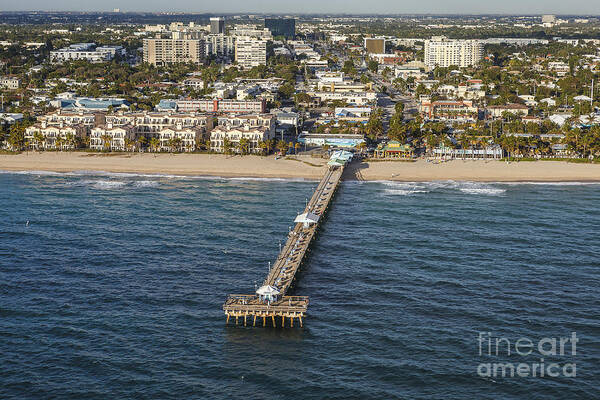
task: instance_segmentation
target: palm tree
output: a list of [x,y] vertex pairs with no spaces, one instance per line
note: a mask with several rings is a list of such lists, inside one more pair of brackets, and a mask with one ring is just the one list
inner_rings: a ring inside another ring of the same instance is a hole
[[433,153],[434,148],[438,146],[440,142],[440,140],[439,136],[432,133],[426,137],[426,144],[427,152],[431,154]]
[[267,146],[266,141],[259,140],[257,144],[257,146],[260,150],[261,148],[261,153],[263,156],[266,152],[266,150]]
[[[367,147],[367,146],[366,142],[362,141],[358,146],[358,147],[361,151],[361,153],[365,153],[364,152]],[[299,146],[299,143],[295,144],[298,146]]]
[[124,141],[125,150],[128,151],[133,151],[135,143],[135,141],[129,138],[125,138]]
[[66,136],[66,138],[65,142],[69,148],[74,148],[76,143],[76,139],[74,134],[70,133],[69,132]]
[[249,140],[246,138],[241,138],[238,144],[238,150],[242,156],[248,153],[249,149]]
[[138,150],[141,151],[144,146],[147,142],[147,140],[145,136],[141,136],[137,138],[137,140]]
[[65,140],[60,134],[56,139],[55,143],[55,147],[56,147],[61,151],[63,150],[63,146],[65,142]]
[[232,150],[232,146],[233,147],[231,142],[228,138],[224,138],[223,145],[223,152],[226,154],[230,154]]
[[160,145],[160,142],[158,138],[154,137],[152,137],[149,141],[150,150],[154,152],[156,152]]
[[462,134],[459,138],[459,142],[461,146],[462,150],[462,158],[464,161],[465,157],[466,149],[468,146],[470,142],[470,141],[466,134]]
[[266,150],[267,154],[271,154],[270,153],[274,146],[274,139],[269,139],[265,141]]
[[44,142],[44,136],[40,133],[42,132],[36,132],[33,137],[33,139],[36,144],[36,150],[40,151],[40,148]]
[[178,137],[173,137],[168,141],[171,152],[176,152],[180,151],[181,147],[182,139]]
[[112,137],[111,136],[107,134],[103,134],[101,137],[101,141],[102,139],[104,149],[110,150],[112,139]]
[[284,156],[287,151],[288,147],[288,143],[282,140],[281,140],[277,142],[277,148],[281,153]]

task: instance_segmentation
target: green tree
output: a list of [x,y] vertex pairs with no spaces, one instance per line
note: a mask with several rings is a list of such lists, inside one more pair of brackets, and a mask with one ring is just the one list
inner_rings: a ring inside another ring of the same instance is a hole
[[288,149],[288,143],[282,140],[278,141],[276,146],[277,148],[281,153],[281,154],[285,155]]
[[160,146],[160,142],[158,138],[154,137],[151,137],[149,141],[149,145],[151,152],[157,152]]
[[36,149],[39,151],[43,144],[45,140],[43,134],[40,133],[42,132],[35,132],[33,139],[36,145]]
[[245,155],[249,153],[249,149],[250,141],[246,138],[241,138],[238,144],[238,150],[241,155]]

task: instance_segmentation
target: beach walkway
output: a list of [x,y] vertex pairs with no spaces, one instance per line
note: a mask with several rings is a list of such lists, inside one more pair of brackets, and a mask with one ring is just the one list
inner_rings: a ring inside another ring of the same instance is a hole
[[254,327],[257,320],[265,326],[270,322],[273,327],[284,327],[289,319],[290,327],[294,327],[294,319],[297,318],[299,325],[303,326],[303,320],[307,312],[309,301],[307,296],[288,296],[287,294],[306,255],[323,218],[329,207],[341,179],[345,163],[352,158],[348,155],[345,160],[332,156],[332,160],[328,164],[328,168],[313,194],[304,211],[295,220],[295,226],[289,233],[286,242],[260,288],[252,295],[229,295],[223,305],[223,309],[227,317],[227,324],[232,316],[238,325],[238,318],[242,319],[245,327],[250,321]]

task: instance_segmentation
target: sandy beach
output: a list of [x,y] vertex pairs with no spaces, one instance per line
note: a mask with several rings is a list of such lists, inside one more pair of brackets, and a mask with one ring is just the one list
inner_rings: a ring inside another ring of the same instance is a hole
[[[276,160],[274,156],[265,157],[253,156],[230,156],[210,154],[106,154],[70,152],[30,152],[17,155],[0,154],[0,170],[11,171],[53,171],[57,172],[94,171],[183,175],[200,175],[211,176],[319,179],[323,173],[327,160],[308,156],[297,156]],[[442,163],[431,163],[424,160],[414,162],[382,161],[353,163],[345,172],[344,179],[353,180],[440,181],[447,180],[493,182],[508,182],[531,181],[537,182],[584,181],[600,181],[600,164],[584,164],[553,161],[517,162],[458,160]]]

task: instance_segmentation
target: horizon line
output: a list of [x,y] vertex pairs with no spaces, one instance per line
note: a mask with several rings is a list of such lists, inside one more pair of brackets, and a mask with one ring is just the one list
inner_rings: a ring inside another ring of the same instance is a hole
[[580,16],[600,18],[600,14],[564,14],[550,12],[528,13],[519,14],[515,13],[487,12],[477,13],[431,13],[427,12],[403,13],[375,13],[355,12],[351,13],[335,12],[326,13],[312,12],[287,12],[283,11],[277,12],[256,12],[250,11],[228,12],[209,11],[205,12],[193,11],[152,11],[132,10],[122,11],[100,10],[33,10],[0,10],[0,14],[9,13],[95,13],[118,14],[180,14],[203,15],[231,15],[235,16],[242,15],[292,15],[307,16],[311,15],[322,16],[422,16],[459,16],[463,17],[474,16],[503,16],[526,17],[534,17],[546,15],[554,15],[560,17],[575,17]]

